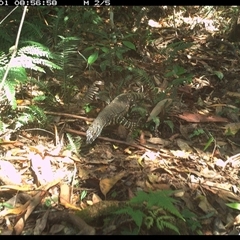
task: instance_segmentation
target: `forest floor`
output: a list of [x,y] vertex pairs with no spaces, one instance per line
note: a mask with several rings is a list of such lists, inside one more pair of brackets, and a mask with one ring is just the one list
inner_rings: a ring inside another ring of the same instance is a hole
[[[173,222],[181,234],[226,235],[238,235],[238,211],[225,204],[236,203],[235,207],[239,207],[240,200],[239,177],[240,154],[239,115],[240,101],[239,60],[240,54],[229,41],[212,36],[202,25],[195,35],[189,36],[186,26],[183,32],[166,29],[153,40],[151,47],[144,51],[151,61],[140,61],[132,58],[133,63],[147,72],[156,73],[154,77],[158,89],[162,89],[175,77],[176,88],[167,96],[173,103],[161,112],[160,123],[153,131],[142,129],[136,138],[128,140],[128,130],[118,125],[111,125],[104,128],[100,136],[90,145],[85,145],[85,133],[96,114],[89,115],[73,106],[70,112],[69,108],[52,110],[45,113],[54,118],[54,129],[49,135],[48,130],[35,128],[34,130],[25,129],[20,132],[14,141],[0,143],[0,148],[4,155],[0,162],[0,173],[3,184],[0,188],[2,207],[0,213],[2,234],[42,234],[135,234],[137,222],[143,219],[136,211],[134,214],[112,215],[112,207],[124,203],[137,196],[137,192],[142,191],[146,193],[171,190],[170,195],[176,202],[176,207],[186,221],[181,225],[180,220]],[[165,55],[161,55],[160,50],[174,39],[192,45],[178,52],[171,61],[170,75],[160,74],[167,65]],[[66,134],[81,136],[81,147],[75,151],[65,148]],[[149,228],[142,226],[136,234],[169,234],[169,228],[153,226]],[[162,206],[165,210],[152,213],[155,217],[170,216],[169,209]],[[178,85],[176,81],[183,77],[187,79],[190,72],[192,81]],[[146,207],[147,200],[143,200],[140,207],[145,214],[150,214]],[[87,210],[88,217],[80,215],[76,218],[75,213]],[[161,32],[161,23],[156,23],[155,32]]]

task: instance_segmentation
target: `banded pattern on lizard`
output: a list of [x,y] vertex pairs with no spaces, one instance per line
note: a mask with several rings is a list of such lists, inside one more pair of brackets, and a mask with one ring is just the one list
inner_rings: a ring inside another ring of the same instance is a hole
[[127,113],[134,102],[145,98],[145,94],[143,93],[137,93],[131,92],[133,93],[124,93],[119,95],[108,105],[101,111],[88,129],[86,133],[86,142],[87,144],[91,144],[101,133],[103,128],[106,126],[113,124],[119,124],[129,128],[133,127],[136,124],[127,120],[124,116]]

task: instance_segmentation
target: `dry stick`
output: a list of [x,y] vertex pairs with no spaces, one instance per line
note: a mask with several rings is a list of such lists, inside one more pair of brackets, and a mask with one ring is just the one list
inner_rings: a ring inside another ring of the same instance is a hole
[[48,111],[44,111],[45,114],[59,116],[70,117],[78,119],[81,119],[87,121],[91,121],[95,120],[93,118],[89,118],[77,115],[65,113],[61,113]]
[[[109,138],[105,137],[98,137],[98,139],[100,139],[111,142],[122,144],[129,146],[134,147],[141,150],[145,150],[149,149],[154,151],[158,151],[160,150],[152,147],[150,147],[146,146],[146,147],[135,144],[130,143],[123,141]],[[45,111],[45,114],[60,116],[69,117],[80,119],[87,121],[92,121],[95,119],[91,118],[87,118],[82,116],[72,114],[64,113],[53,112],[49,111]],[[79,131],[68,128],[63,129],[67,132],[72,133],[83,136],[86,136],[86,133],[84,132]]]
[[[125,141],[118,140],[105,137],[99,137],[97,138],[105,141],[106,141],[122,144],[129,146],[134,147],[141,150],[146,150],[151,149],[149,150],[159,151],[159,149],[157,149],[150,147],[146,146],[146,147],[138,145],[139,144],[129,143]],[[86,133],[79,131],[67,128],[63,129],[67,132],[72,133],[79,135],[86,136]]]

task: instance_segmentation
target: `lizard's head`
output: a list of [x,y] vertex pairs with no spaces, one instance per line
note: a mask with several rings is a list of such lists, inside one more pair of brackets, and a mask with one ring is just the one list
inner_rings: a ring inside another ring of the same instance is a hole
[[94,121],[93,123],[88,129],[86,132],[86,142],[87,144],[91,144],[100,134],[103,128],[104,127],[102,127],[98,124],[94,124]]

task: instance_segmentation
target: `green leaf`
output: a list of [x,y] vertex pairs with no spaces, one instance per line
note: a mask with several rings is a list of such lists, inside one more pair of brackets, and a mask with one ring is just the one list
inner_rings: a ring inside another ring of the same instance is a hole
[[81,193],[80,198],[81,201],[86,197],[87,193],[86,189],[85,191],[84,189]]
[[139,229],[141,226],[143,221],[143,217],[145,216],[143,212],[139,210],[134,210],[133,208],[129,207],[127,207],[127,214],[132,217],[133,220]]
[[110,51],[110,49],[106,47],[101,47],[101,50],[105,53],[109,53]]
[[88,64],[91,65],[98,59],[98,52],[96,52],[94,53],[88,57]]
[[142,211],[138,210],[134,210],[132,207],[128,206],[128,207],[121,209],[118,210],[114,213],[117,214],[129,214],[127,215],[131,216],[135,223],[138,227],[139,228],[141,227],[143,220],[143,218],[145,215]]
[[222,72],[218,71],[213,71],[213,75],[214,74],[221,80],[222,80],[224,76]]
[[118,58],[118,59],[122,60],[123,59],[122,52],[118,51],[116,51],[116,55]]
[[7,208],[12,209],[15,207],[11,204],[6,202],[7,203],[2,203],[1,205]]
[[137,50],[136,49],[135,45],[131,42],[129,41],[123,41],[123,45],[124,45],[129,48],[133,50]]
[[210,146],[213,141],[214,143],[214,139],[213,136],[210,136],[210,137],[204,148],[204,151],[206,151],[209,146]]
[[173,134],[174,126],[174,125],[172,121],[170,120],[165,120],[164,123],[166,123],[170,128]]
[[237,202],[233,203],[227,203],[226,205],[231,208],[238,210],[240,210],[240,203],[235,203]]
[[12,107],[12,109],[16,109],[17,105],[15,95],[15,83],[11,81],[6,81],[8,82],[5,82],[4,88],[5,94]]

